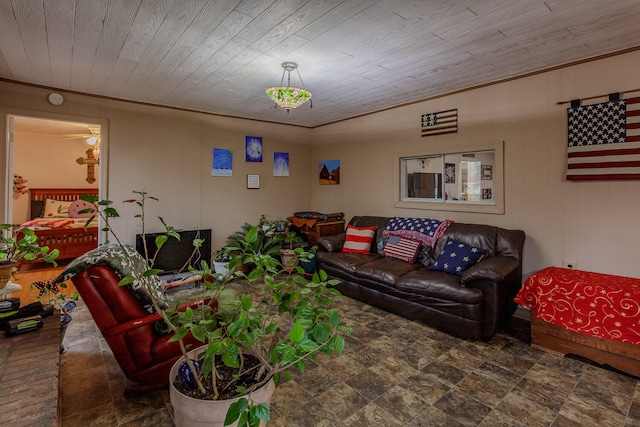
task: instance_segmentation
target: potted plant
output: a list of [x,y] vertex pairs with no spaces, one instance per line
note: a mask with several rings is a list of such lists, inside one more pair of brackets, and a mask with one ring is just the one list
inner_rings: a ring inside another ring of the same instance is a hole
[[302,243],[304,240],[293,231],[288,231],[282,235],[282,241],[280,251],[281,261],[284,268],[289,271],[293,271],[299,263],[299,257],[300,251],[295,252],[296,245]]
[[318,264],[316,256],[317,251],[319,247],[314,245],[310,247],[308,246],[303,248],[303,253],[301,257],[301,266],[306,274],[314,274],[318,269]]
[[[332,286],[337,282],[328,280],[325,272],[319,271],[309,279],[304,277],[301,266],[287,272],[277,257],[280,240],[277,234],[268,235],[261,225],[245,224],[228,245],[231,255],[229,268],[233,273],[222,276],[211,272],[205,261],[200,270],[190,269],[193,274],[204,277],[202,294],[217,299],[216,309],[207,304],[182,311],[162,308],[153,300],[154,307],[164,320],[168,329],[173,333],[171,340],[180,342],[184,356],[177,361],[170,374],[171,398],[177,425],[227,425],[235,423],[242,426],[255,426],[270,419],[269,398],[260,397],[259,389],[269,394],[273,388],[289,378],[291,370],[304,370],[306,359],[314,360],[319,352],[331,355],[340,354],[344,347],[344,334],[351,332],[341,324],[340,315],[331,305],[339,294]],[[208,407],[202,411],[206,416],[216,412],[207,406],[226,400],[222,419],[216,421],[191,418],[203,404]],[[98,202],[102,218],[116,217],[117,213],[109,201]],[[181,340],[189,333],[202,343],[202,347],[188,350]],[[136,202],[144,212],[144,204],[148,197],[145,192],[136,192],[140,197]],[[250,294],[243,291],[257,286],[261,288],[259,294]],[[122,285],[133,282],[136,277],[128,276],[121,281]],[[235,268],[242,264],[252,266],[248,272]],[[144,276],[159,273],[150,265]],[[136,216],[145,220],[144,213]],[[235,281],[245,282],[240,287]],[[196,405],[185,408],[181,405]]]
[[4,288],[11,278],[15,278],[20,263],[24,261],[44,261],[49,262],[56,266],[56,259],[60,252],[56,249],[50,251],[48,246],[39,246],[37,236],[33,230],[26,228],[19,230],[14,226],[10,224],[0,224],[0,288]]
[[214,253],[213,258],[213,262],[215,273],[222,275],[227,275],[229,271],[228,266],[231,259],[231,252],[227,247],[223,247]]
[[[281,233],[275,233],[273,224],[262,214],[256,226],[248,223],[244,223],[239,230],[228,236],[226,248],[231,252],[237,255],[249,251],[274,257],[278,257],[280,253],[281,245],[285,235]],[[249,259],[237,258],[234,267],[248,273],[254,266]],[[256,238],[247,242],[246,235],[248,231],[257,228]]]

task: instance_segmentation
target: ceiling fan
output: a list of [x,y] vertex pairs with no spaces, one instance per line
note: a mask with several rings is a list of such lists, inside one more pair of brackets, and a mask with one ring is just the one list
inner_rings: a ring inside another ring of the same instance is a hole
[[62,135],[68,139],[80,139],[78,138],[86,139],[86,142],[93,147],[93,151],[94,157],[98,158],[100,150],[100,125],[87,125],[88,133],[70,134]]

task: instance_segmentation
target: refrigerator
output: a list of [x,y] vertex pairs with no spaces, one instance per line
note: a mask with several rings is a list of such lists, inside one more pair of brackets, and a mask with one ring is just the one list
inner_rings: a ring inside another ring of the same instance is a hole
[[442,198],[443,191],[442,186],[442,173],[410,173],[408,176],[408,196],[415,198],[435,198],[437,199]]

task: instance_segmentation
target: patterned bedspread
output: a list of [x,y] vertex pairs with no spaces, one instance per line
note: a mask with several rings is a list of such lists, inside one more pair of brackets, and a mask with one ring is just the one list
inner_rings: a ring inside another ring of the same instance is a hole
[[640,279],[554,267],[549,267],[529,277],[514,300],[517,303],[534,311],[537,317],[545,321],[575,332],[618,341],[640,344]]

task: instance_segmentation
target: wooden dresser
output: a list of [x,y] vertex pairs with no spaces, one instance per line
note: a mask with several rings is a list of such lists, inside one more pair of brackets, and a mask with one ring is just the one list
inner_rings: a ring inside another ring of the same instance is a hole
[[307,234],[308,240],[309,245],[312,246],[316,244],[317,237],[326,236],[343,233],[345,229],[345,220],[330,220],[328,221],[317,221],[314,225],[310,227],[306,227],[306,230],[301,230],[302,232]]

